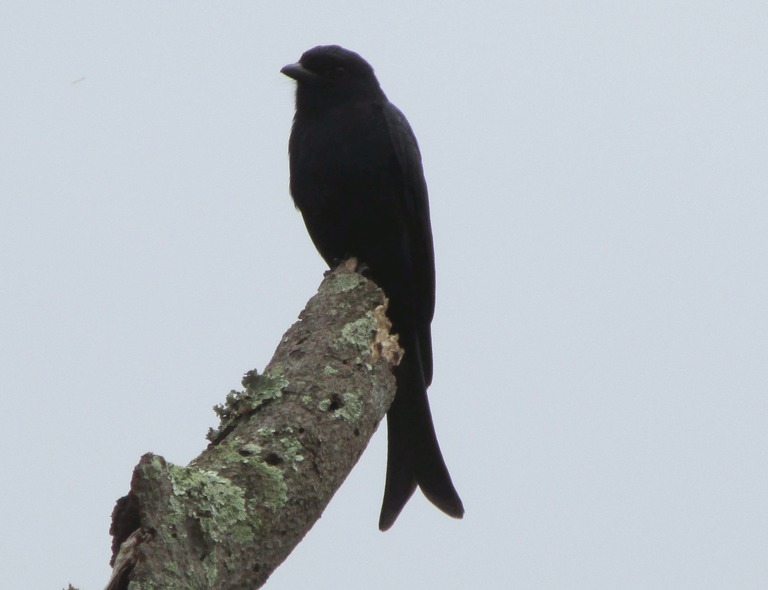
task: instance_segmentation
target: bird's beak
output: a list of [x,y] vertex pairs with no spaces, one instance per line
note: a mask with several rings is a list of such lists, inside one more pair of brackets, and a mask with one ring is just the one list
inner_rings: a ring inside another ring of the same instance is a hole
[[306,82],[310,83],[317,79],[318,75],[304,68],[300,62],[287,65],[281,69],[281,73],[299,82]]

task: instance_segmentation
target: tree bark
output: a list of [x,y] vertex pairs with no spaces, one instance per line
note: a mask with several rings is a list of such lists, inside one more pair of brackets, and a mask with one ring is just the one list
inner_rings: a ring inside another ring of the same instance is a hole
[[218,590],[258,588],[307,533],[358,460],[394,398],[395,382],[391,370],[403,356],[396,337],[389,335],[385,296],[375,284],[355,272],[354,258],[328,274],[296,322],[284,336],[262,376],[251,370],[243,379],[244,391],[229,393],[225,404],[214,408],[222,421],[218,429],[209,431],[209,447],[186,467],[176,466],[151,453],[143,456],[133,473],[130,493],[119,500],[113,514],[113,574],[106,588],[113,590],[173,588],[214,588]]

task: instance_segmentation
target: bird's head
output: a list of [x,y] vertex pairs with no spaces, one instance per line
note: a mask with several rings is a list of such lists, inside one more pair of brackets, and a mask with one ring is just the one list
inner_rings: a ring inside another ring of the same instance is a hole
[[286,65],[280,72],[297,81],[297,111],[303,106],[319,106],[325,103],[337,104],[350,100],[377,98],[383,95],[373,70],[369,63],[356,53],[335,45],[315,47],[305,52],[297,63]]

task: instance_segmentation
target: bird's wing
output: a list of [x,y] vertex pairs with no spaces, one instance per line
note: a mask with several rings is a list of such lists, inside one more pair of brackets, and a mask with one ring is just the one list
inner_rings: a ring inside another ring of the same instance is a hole
[[409,234],[411,239],[412,277],[416,290],[416,307],[418,315],[419,337],[425,380],[428,385],[432,381],[432,363],[430,325],[434,314],[435,298],[435,275],[433,242],[430,219],[427,187],[423,172],[420,152],[416,138],[406,118],[399,109],[387,101],[384,107],[384,114],[388,129],[403,176],[403,190],[404,208],[410,221]]

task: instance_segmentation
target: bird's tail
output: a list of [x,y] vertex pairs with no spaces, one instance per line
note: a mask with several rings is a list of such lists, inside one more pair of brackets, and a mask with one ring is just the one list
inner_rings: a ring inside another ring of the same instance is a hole
[[417,342],[405,342],[404,347],[406,352],[400,364],[395,370],[397,385],[396,397],[387,414],[388,438],[388,458],[386,484],[379,525],[380,530],[384,531],[390,528],[418,485],[428,500],[445,513],[455,518],[462,518],[464,511],[462,503],[453,485],[439,447],[431,416]]

